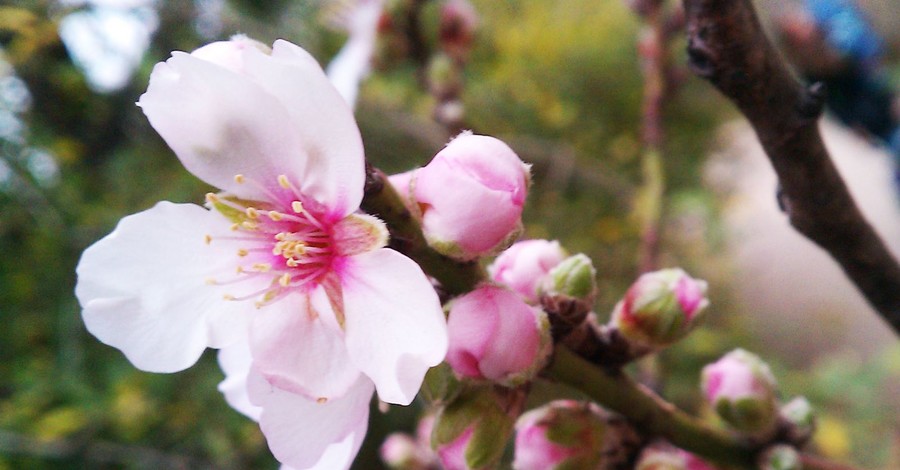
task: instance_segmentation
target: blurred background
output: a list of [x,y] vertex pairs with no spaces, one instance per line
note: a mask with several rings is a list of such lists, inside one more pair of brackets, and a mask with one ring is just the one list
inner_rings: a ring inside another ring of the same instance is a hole
[[[134,104],[145,89],[151,67],[175,50],[188,51],[239,32],[269,44],[279,37],[304,46],[325,65],[347,40],[340,13],[353,1],[151,0],[0,1],[0,469],[148,468],[277,468],[256,425],[230,409],[215,388],[223,377],[211,351],[188,371],[167,375],[139,372],[116,350],[100,343],[85,331],[74,294],[74,268],[83,249],[112,230],[118,219],[164,200],[200,203],[209,188],[185,171]],[[792,232],[775,202],[775,179],[751,131],[728,102],[684,69],[683,39],[677,34],[670,48],[680,85],[663,106],[664,141],[661,150],[664,177],[658,266],[680,266],[710,282],[711,309],[707,325],[653,363],[663,395],[688,410],[702,414],[696,391],[700,367],[737,346],[759,353],[774,367],[785,397],[805,394],[819,411],[820,427],[814,444],[823,455],[873,468],[900,468],[900,349],[897,338],[856,293],[826,255]],[[466,128],[505,139],[535,171],[526,214],[526,237],[559,239],[572,252],[586,252],[597,265],[601,290],[596,310],[602,320],[638,273],[641,248],[641,217],[635,200],[647,184],[642,169],[641,107],[643,85],[637,45],[642,23],[623,0],[473,0],[479,25],[460,91]],[[419,64],[399,54],[409,44],[381,43],[375,58],[375,68],[361,90],[356,112],[370,162],[390,173],[426,164],[450,137],[447,127],[434,122],[435,96],[421,85]],[[864,210],[896,252],[900,250],[900,218],[891,155],[874,141],[829,120],[823,125],[827,142]],[[900,81],[900,11],[895,0],[859,0],[885,42],[880,74],[896,89]],[[380,468],[376,449],[388,431],[409,429],[420,410],[415,406],[374,412],[366,443],[355,469]],[[433,48],[439,7],[431,0],[422,11],[425,45]],[[783,14],[789,1],[757,1],[767,20]]]

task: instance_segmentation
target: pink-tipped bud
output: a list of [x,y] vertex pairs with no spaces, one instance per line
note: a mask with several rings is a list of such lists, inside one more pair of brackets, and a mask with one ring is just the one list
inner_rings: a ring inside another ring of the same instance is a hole
[[698,324],[709,302],[706,296],[707,282],[692,278],[680,268],[662,270],[643,274],[629,289],[624,297],[616,306],[610,323],[619,330],[622,336],[635,345],[642,348],[652,350],[667,346],[684,337]]
[[550,241],[537,239],[517,242],[498,256],[488,269],[491,279],[498,283],[508,287],[520,295],[530,304],[539,304],[538,290],[549,272],[567,257],[567,253],[557,241]]
[[525,391],[488,386],[467,388],[440,411],[436,417],[431,442],[445,470],[470,470],[495,468],[503,453],[508,439],[512,436],[514,422],[521,410],[525,397]]
[[517,385],[532,378],[545,364],[550,350],[549,324],[543,310],[527,304],[514,292],[502,286],[482,285],[471,292],[454,300],[450,305],[448,322],[449,348],[446,360],[460,377],[491,380],[507,385]]
[[530,170],[508,146],[498,139],[464,132],[454,139],[426,166],[418,170],[413,185],[414,198],[421,209],[422,228],[429,245],[442,254],[465,261],[496,253],[508,246],[522,230],[521,216],[530,182]]
[[569,468],[597,468],[601,461],[607,432],[607,426],[602,410],[592,403],[569,400],[558,400],[523,414],[516,423],[516,433],[513,468],[517,470],[545,470]]
[[634,467],[635,470],[715,470],[716,468],[707,463],[695,455],[664,442],[659,442],[646,447],[640,454]]
[[757,436],[765,436],[773,432],[777,424],[776,381],[768,365],[757,356],[742,349],[736,349],[712,364],[705,366],[702,372],[702,389],[705,397],[722,419],[738,431]]

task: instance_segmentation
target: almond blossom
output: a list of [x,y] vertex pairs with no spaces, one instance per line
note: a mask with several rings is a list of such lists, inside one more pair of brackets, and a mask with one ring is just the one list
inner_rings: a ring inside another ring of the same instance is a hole
[[359,212],[364,182],[364,148],[350,108],[307,51],[283,40],[276,41],[272,48],[240,36],[226,42],[213,43],[190,53],[177,52],[153,69],[148,89],[138,103],[151,123],[189,171],[221,192],[207,194],[205,206],[162,202],[143,212],[123,218],[113,232],[87,249],[79,262],[76,291],[88,330],[103,342],[120,349],[137,368],[154,372],[173,372],[192,366],[207,347],[224,348],[219,360],[228,377],[220,387],[233,407],[258,420],[274,455],[291,468],[339,468],[349,466],[365,435],[369,402],[374,389],[384,402],[406,405],[413,399],[428,368],[441,362],[447,350],[446,325],[436,293],[417,263],[386,247],[387,229],[380,220]]

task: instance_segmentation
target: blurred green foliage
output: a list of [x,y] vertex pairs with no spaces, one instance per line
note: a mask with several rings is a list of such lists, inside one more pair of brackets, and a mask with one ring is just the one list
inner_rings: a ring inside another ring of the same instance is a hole
[[[61,41],[56,28],[72,9],[48,0],[27,0],[0,7],[0,97],[0,110],[12,117],[0,119],[0,386],[0,469],[137,468],[276,468],[257,426],[230,409],[215,389],[222,377],[211,351],[193,368],[171,376],[138,372],[118,351],[103,345],[85,331],[73,293],[75,267],[81,250],[110,231],[120,217],[148,208],[157,201],[199,202],[208,188],[185,171],[133,104],[145,88],[151,66],[174,50],[189,50],[240,31],[267,43],[281,36],[303,45],[324,62],[341,46],[342,34],[326,28],[317,2],[232,2],[220,4],[214,27],[201,27],[206,1],[154,3],[159,26],[133,78],[122,89],[96,93]],[[620,0],[514,1],[473,1],[481,15],[479,38],[465,76],[466,121],[474,130],[506,139],[534,168],[534,188],[526,213],[527,236],[559,239],[573,252],[583,251],[594,259],[600,274],[601,294],[597,310],[602,318],[635,276],[639,230],[630,211],[631,198],[640,184],[640,106],[642,87],[635,45],[639,22]],[[713,279],[713,322],[647,367],[664,372],[666,396],[688,409],[698,410],[695,391],[700,368],[737,344],[753,346],[729,308],[726,269],[714,255],[722,243],[714,198],[700,186],[700,170],[713,127],[730,111],[704,83],[689,80],[666,106],[667,229],[662,259]],[[900,352],[893,350],[874,363],[863,364],[848,356],[826,358],[804,370],[778,368],[787,393],[807,395],[823,414],[823,432],[816,442],[825,454],[877,467],[890,465],[892,442],[897,440],[895,416],[881,411],[897,404]],[[395,63],[378,70],[365,85],[357,113],[370,161],[390,172],[425,164],[449,137],[428,118],[434,100],[417,84],[414,63]],[[386,415],[374,412],[369,437],[357,468],[378,468],[376,449],[386,432],[409,428],[418,410],[395,408]],[[680,64],[683,46],[675,43],[672,52]]]

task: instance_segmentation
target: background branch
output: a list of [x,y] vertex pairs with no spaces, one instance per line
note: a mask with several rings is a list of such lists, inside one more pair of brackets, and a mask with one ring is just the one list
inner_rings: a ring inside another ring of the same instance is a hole
[[900,333],[900,266],[856,206],[824,146],[817,124],[822,111],[824,91],[820,84],[806,88],[792,76],[778,53],[768,41],[750,0],[684,0],[687,28],[690,64],[695,73],[708,80],[737,105],[752,125],[779,178],[780,188],[779,198],[791,224],[801,233],[824,249],[834,258],[872,306],[893,328],[895,332]]

